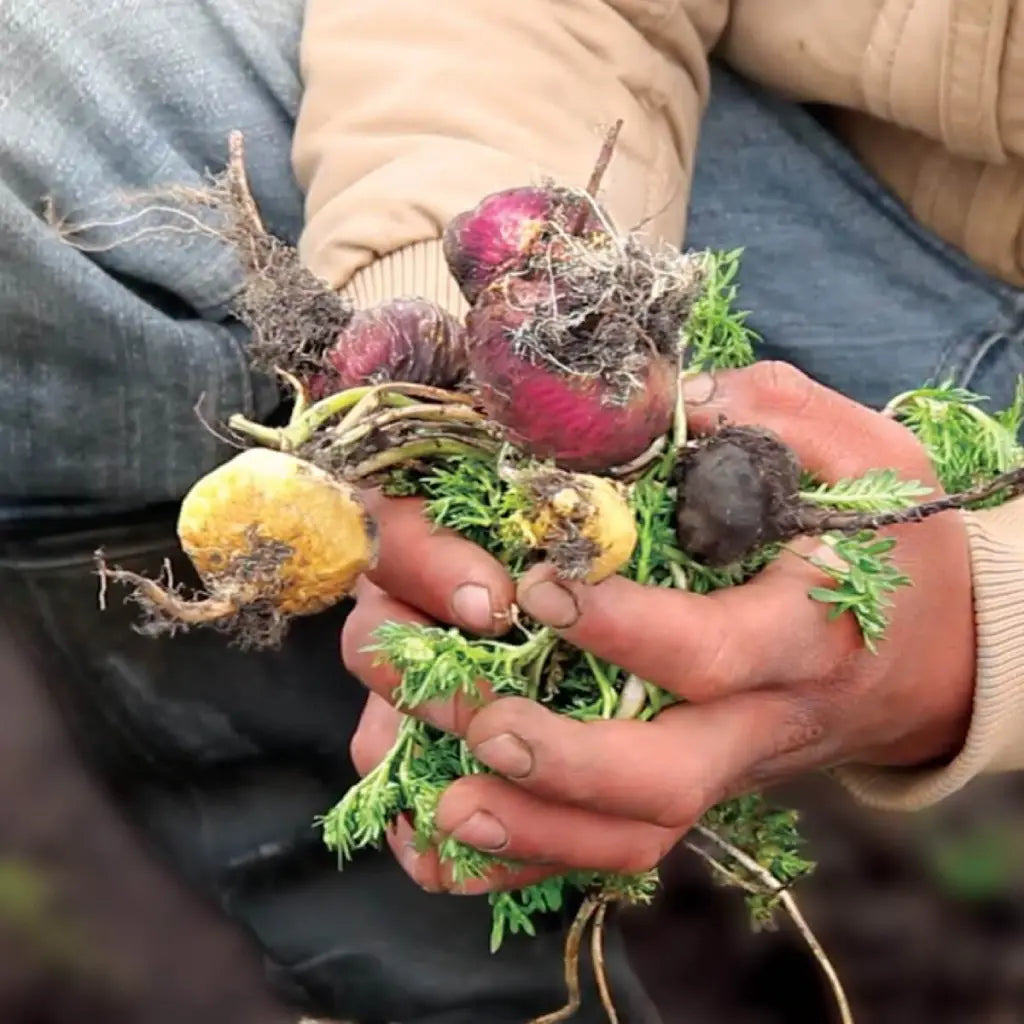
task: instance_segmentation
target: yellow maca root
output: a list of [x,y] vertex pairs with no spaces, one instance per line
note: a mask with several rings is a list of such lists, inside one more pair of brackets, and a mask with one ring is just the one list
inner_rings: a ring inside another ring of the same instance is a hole
[[125,570],[107,568],[99,555],[101,579],[132,585],[134,598],[149,614],[143,631],[157,634],[204,624],[232,631],[245,646],[270,647],[281,641],[288,619],[324,611],[348,596],[360,575],[373,567],[377,557],[376,527],[355,488],[296,456],[269,449],[256,447],[238,455],[198,480],[180,505],[177,530],[182,547],[195,567],[207,594],[190,600],[177,593],[168,568],[162,584]]
[[377,554],[376,529],[356,489],[298,457],[265,448],[251,448],[209,473],[193,486],[180,506],[177,530],[180,542],[206,585],[211,587],[228,572],[238,578],[247,563],[272,557],[269,551],[259,552],[260,544],[274,547],[279,554],[274,573],[276,609],[284,615],[309,615],[333,606],[350,592],[360,574],[373,567]]
[[594,584],[618,572],[629,562],[637,543],[638,535],[634,513],[626,499],[625,489],[616,481],[600,476],[551,470],[531,472],[524,481],[532,499],[532,511],[521,519],[521,526],[530,546],[546,550],[549,558],[566,576]]

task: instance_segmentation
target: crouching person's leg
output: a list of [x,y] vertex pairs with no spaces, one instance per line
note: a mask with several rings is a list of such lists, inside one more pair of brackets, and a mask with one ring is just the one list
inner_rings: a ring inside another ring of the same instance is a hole
[[[361,685],[342,670],[338,648],[344,609],[298,623],[280,652],[241,653],[212,631],[154,640],[132,631],[136,611],[111,595],[101,612],[92,554],[102,547],[111,562],[153,576],[169,556],[180,579],[191,578],[174,538],[175,503],[195,479],[232,453],[206,425],[236,412],[267,417],[279,401],[273,384],[246,369],[246,333],[227,313],[242,279],[232,252],[208,236],[134,232],[134,221],[63,239],[42,214],[45,199],[72,224],[123,219],[127,193],[173,184],[200,186],[225,164],[228,132],[244,132],[252,190],[270,231],[294,241],[303,208],[288,165],[292,126],[300,91],[296,59],[302,0],[194,0],[160,3],[7,0],[0,8],[0,526],[6,537],[0,588],[48,666],[48,682],[83,748],[124,807],[170,863],[256,939],[278,992],[306,1012],[363,1022],[519,1024],[563,1002],[562,948],[572,909],[543,921],[537,938],[513,938],[493,957],[488,950],[490,911],[486,900],[427,895],[408,880],[386,851],[365,853],[341,871],[313,824],[355,780],[347,749],[365,698]],[[611,981],[626,1022],[655,1020],[613,931],[608,952]],[[604,1020],[594,983],[585,971],[586,999],[576,1022]]]

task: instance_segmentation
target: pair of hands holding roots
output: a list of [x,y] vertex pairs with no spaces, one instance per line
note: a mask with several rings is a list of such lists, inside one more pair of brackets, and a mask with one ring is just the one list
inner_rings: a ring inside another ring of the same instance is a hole
[[[808,598],[808,588],[830,582],[805,559],[785,553],[752,581],[705,596],[639,585],[617,575],[595,586],[560,583],[546,566],[536,566],[516,584],[490,555],[461,537],[431,528],[418,500],[370,498],[383,535],[381,564],[360,585],[342,639],[344,664],[371,690],[351,751],[357,770],[365,776],[391,748],[402,715],[390,703],[398,674],[364,650],[384,621],[442,622],[485,636],[506,632],[513,604],[560,632],[564,639],[685,699],[650,721],[573,721],[524,698],[501,698],[481,707],[458,703],[415,709],[437,726],[458,733],[495,775],[476,775],[451,784],[436,812],[439,832],[525,866],[454,887],[432,851],[416,853],[411,825],[402,818],[387,838],[404,869],[424,890],[472,893],[524,886],[574,868],[635,873],[655,867],[709,807],[728,797],[846,761],[883,766],[923,765],[955,757],[967,734],[974,687],[975,641],[967,535],[960,515],[953,511],[891,532],[899,538],[895,559],[914,584],[895,593],[887,635],[874,655],[864,648],[856,622],[848,612],[830,621],[827,606]],[[907,477],[938,487],[924,448],[902,425],[815,383],[787,365],[769,362],[688,381],[685,394],[690,432],[711,433],[721,421],[767,427],[790,445],[806,468],[828,483],[884,465]],[[797,540],[791,548],[826,559],[829,550],[814,540]]]

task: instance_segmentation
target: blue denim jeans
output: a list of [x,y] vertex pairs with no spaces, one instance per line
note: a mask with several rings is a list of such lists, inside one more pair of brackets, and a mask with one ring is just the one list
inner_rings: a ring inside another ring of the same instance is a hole
[[[194,415],[200,395],[208,422],[238,411],[257,418],[273,410],[275,390],[244,367],[245,334],[227,313],[241,279],[231,254],[202,236],[167,244],[152,238],[87,253],[63,243],[39,213],[48,196],[60,214],[97,219],[117,214],[116,193],[170,183],[197,184],[224,164],[229,130],[245,132],[252,189],[271,232],[295,241],[302,222],[302,198],[289,170],[289,150],[300,89],[297,60],[302,0],[105,0],[7,0],[0,8],[0,511],[21,536],[0,548],[0,595],[51,656],[52,693],[126,810],[175,866],[255,938],[279,992],[300,1007],[369,1024],[515,1024],[557,1006],[562,997],[559,957],[567,917],[551,918],[536,939],[510,942],[498,957],[488,955],[486,902],[421,894],[385,854],[368,854],[340,874],[310,824],[355,778],[346,750],[362,704],[362,689],[337,664],[337,637],[345,609],[302,624],[279,654],[242,654],[201,633],[156,643],[130,631],[130,610],[98,614],[91,553],[102,544],[125,567],[155,571],[166,554],[181,561],[173,537],[173,502],[226,452]],[[763,355],[790,360],[822,381],[872,405],[929,378],[951,376],[1004,404],[1023,365],[1024,299],[918,228],[807,111],[775,99],[717,67],[697,157],[688,244],[745,248],[740,299],[764,341]],[[624,1024],[656,1021],[613,929],[608,958]],[[604,1019],[591,986],[578,1022]]]

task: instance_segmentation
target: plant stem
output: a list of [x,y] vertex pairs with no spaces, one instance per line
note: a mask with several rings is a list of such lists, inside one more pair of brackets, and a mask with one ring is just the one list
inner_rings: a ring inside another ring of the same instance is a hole
[[658,436],[641,455],[627,463],[610,468],[606,471],[606,475],[618,479],[626,479],[642,472],[659,456],[666,447],[667,441],[666,436]]
[[609,1020],[610,1024],[619,1024],[619,1020],[610,991],[605,965],[603,945],[605,919],[607,914],[608,906],[607,901],[602,901],[596,912],[591,933],[591,955],[594,972],[603,1007]]
[[647,701],[647,688],[644,682],[631,673],[626,679],[619,696],[613,717],[618,720],[628,720],[637,718],[643,710]]
[[1009,490],[1009,498],[1024,494],[1024,466],[1001,474],[988,481],[967,490],[906,507],[873,513],[862,513],[805,506],[800,509],[786,536],[777,539],[786,540],[801,535],[815,535],[828,532],[855,533],[865,530],[876,530],[890,526],[920,522],[933,515],[964,508]]
[[[388,382],[382,384],[357,386],[327,396],[305,409],[300,417],[293,417],[287,428],[277,433],[283,435],[283,443],[295,449],[309,441],[318,429],[334,417],[360,409],[360,414],[353,419],[338,425],[340,430],[348,429],[373,404],[401,407],[418,404],[415,399],[429,399],[443,406],[465,406],[473,404],[469,396],[428,385],[403,382]],[[232,421],[236,421],[252,436],[257,437],[257,433],[250,428],[256,425],[241,417],[232,417]]]
[[232,414],[228,420],[228,427],[237,433],[248,437],[264,446],[283,451],[288,450],[286,428],[273,428],[254,422],[239,414]]
[[[603,178],[610,163],[617,140],[624,122],[620,117],[607,133],[601,148],[598,158],[592,171],[586,187],[586,194],[593,199],[597,195]],[[579,209],[574,220],[569,227],[569,234],[575,236],[581,235],[585,227],[589,208],[589,203],[585,200],[580,203]]]
[[471,443],[441,436],[417,440],[394,448],[387,449],[359,463],[344,475],[351,481],[362,480],[404,462],[426,457],[444,455],[456,455],[477,456],[488,453],[488,448],[481,443]]
[[820,943],[804,917],[792,895],[770,871],[742,850],[730,843],[706,826],[698,825],[694,828],[701,836],[715,844],[738,863],[761,881],[781,902],[801,934],[829,982],[839,1011],[842,1024],[855,1024],[846,994],[836,971]]
[[292,425],[302,418],[308,408],[308,394],[302,382],[293,374],[279,367],[275,367],[275,372],[288,384],[293,394],[293,404],[288,426]]
[[601,697],[601,707],[600,718],[609,720],[615,713],[619,698],[616,692],[596,658],[588,651],[584,651],[584,657],[599,689]]
[[385,409],[363,418],[359,422],[355,422],[354,414],[357,410],[352,409],[353,424],[346,430],[341,423],[336,430],[337,438],[330,447],[348,447],[373,432],[394,423],[416,418],[427,422],[448,422],[453,421],[476,424],[485,424],[488,420],[481,414],[467,405],[443,405],[427,403],[415,403],[395,409]]
[[584,932],[587,925],[598,909],[601,901],[589,896],[582,903],[567,936],[564,952],[565,981],[568,992],[568,1000],[565,1006],[555,1012],[532,1019],[528,1024],[555,1024],[572,1018],[581,1005],[581,997],[579,977],[579,955]]

